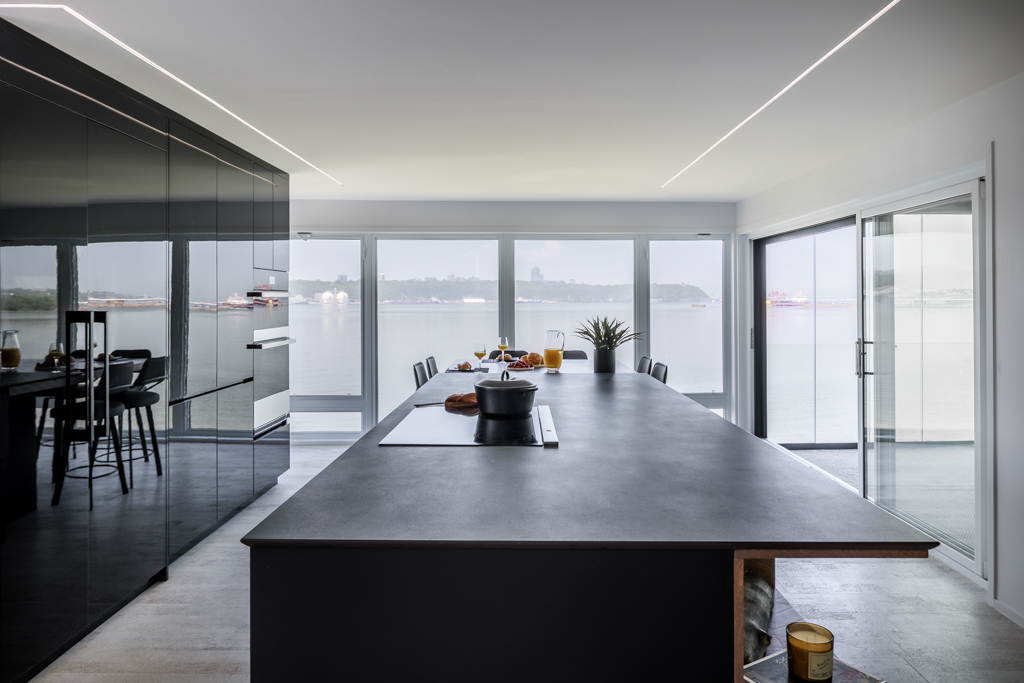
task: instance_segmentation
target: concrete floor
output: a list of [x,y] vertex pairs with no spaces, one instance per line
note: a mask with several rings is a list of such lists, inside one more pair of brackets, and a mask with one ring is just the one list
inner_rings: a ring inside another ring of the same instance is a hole
[[[836,656],[892,683],[939,683],[954,682],[1019,683],[1024,680],[1024,631],[985,604],[985,591],[937,559],[920,560],[778,560],[777,587],[798,615],[832,629],[836,636]],[[292,469],[281,478],[279,484],[172,565],[168,582],[154,585],[41,673],[35,680],[48,683],[140,682],[213,683],[249,681],[249,551],[238,540],[343,451],[341,447],[295,446],[292,451]],[[785,647],[778,636],[769,653]]]

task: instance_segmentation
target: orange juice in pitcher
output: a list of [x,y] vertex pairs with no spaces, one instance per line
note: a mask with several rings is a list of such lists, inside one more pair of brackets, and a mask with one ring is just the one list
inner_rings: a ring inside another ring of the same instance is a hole
[[549,330],[547,333],[547,340],[544,352],[544,362],[548,373],[558,373],[562,363],[565,340],[565,336],[563,332],[555,330]]

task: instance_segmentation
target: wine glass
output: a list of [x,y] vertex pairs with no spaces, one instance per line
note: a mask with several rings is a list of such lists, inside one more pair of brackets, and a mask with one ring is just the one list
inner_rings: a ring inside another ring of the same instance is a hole
[[503,371],[507,366],[506,361],[504,357],[505,355],[505,350],[508,349],[509,344],[507,336],[500,336],[498,339],[498,347],[501,352],[499,359],[502,365]]
[[480,363],[486,354],[486,350],[485,346],[481,341],[475,344],[474,354],[478,359],[478,368],[480,365]]

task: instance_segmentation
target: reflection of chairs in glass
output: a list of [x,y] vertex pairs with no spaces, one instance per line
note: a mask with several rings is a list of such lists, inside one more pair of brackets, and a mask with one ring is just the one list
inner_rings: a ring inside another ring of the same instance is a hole
[[650,374],[652,366],[652,358],[645,356],[643,356],[640,361],[637,368],[638,373]]
[[428,377],[423,363],[418,362],[413,365],[414,377],[417,390],[423,386],[428,381]]
[[148,462],[149,458],[147,447],[144,424],[142,420],[141,407],[146,409],[150,436],[157,477],[162,475],[162,468],[152,409],[160,400],[160,394],[150,390],[166,380],[166,357],[148,357],[131,388],[118,396],[118,401],[124,405],[127,410],[128,424],[128,445],[129,479],[130,487],[134,486],[132,461],[139,458],[133,456],[132,431],[132,410],[135,412],[143,454],[141,458]]
[[[505,350],[504,353],[513,357],[514,358],[519,358],[522,356],[527,355],[528,351],[516,350]],[[498,358],[503,352],[499,350],[493,350],[488,356],[489,359],[493,360]]]
[[660,363],[655,363],[651,372],[651,376],[659,381],[667,384],[668,367],[667,365]]
[[[88,479],[90,510],[93,506],[93,480],[117,472],[123,494],[128,494],[128,488],[122,458],[120,434],[114,421],[124,413],[125,406],[116,399],[131,387],[135,364],[127,360],[108,364],[108,369],[93,391],[93,406],[92,425],[89,424],[88,400],[82,401],[73,396],[67,398],[71,403],[71,424],[63,423],[67,417],[66,408],[62,406],[55,407],[50,414],[56,421],[56,443],[59,448],[59,457],[56,467],[55,489],[51,505],[59,504],[65,478]],[[68,457],[73,442],[89,444],[88,464],[72,468],[68,468]],[[98,462],[96,456],[100,439],[109,435],[115,449],[115,463]],[[94,474],[95,467],[114,468],[109,472],[99,475]],[[80,469],[89,469],[86,476],[71,474]],[[76,429],[75,424],[80,421],[86,423],[84,428]],[[110,402],[105,401],[109,386]],[[93,429],[90,441],[90,425]]]
[[431,356],[426,358],[426,367],[428,374],[428,379],[439,373],[438,372],[436,362],[433,356]]
[[570,360],[587,360],[588,356],[586,352],[582,350],[565,350],[563,353],[563,359]]

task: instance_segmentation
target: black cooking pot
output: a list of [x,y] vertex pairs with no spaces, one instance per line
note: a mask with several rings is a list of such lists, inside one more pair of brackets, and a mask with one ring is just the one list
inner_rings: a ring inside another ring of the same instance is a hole
[[477,401],[481,415],[500,418],[521,417],[529,414],[533,410],[534,397],[538,387],[530,381],[518,379],[514,380],[483,380],[475,385]]

